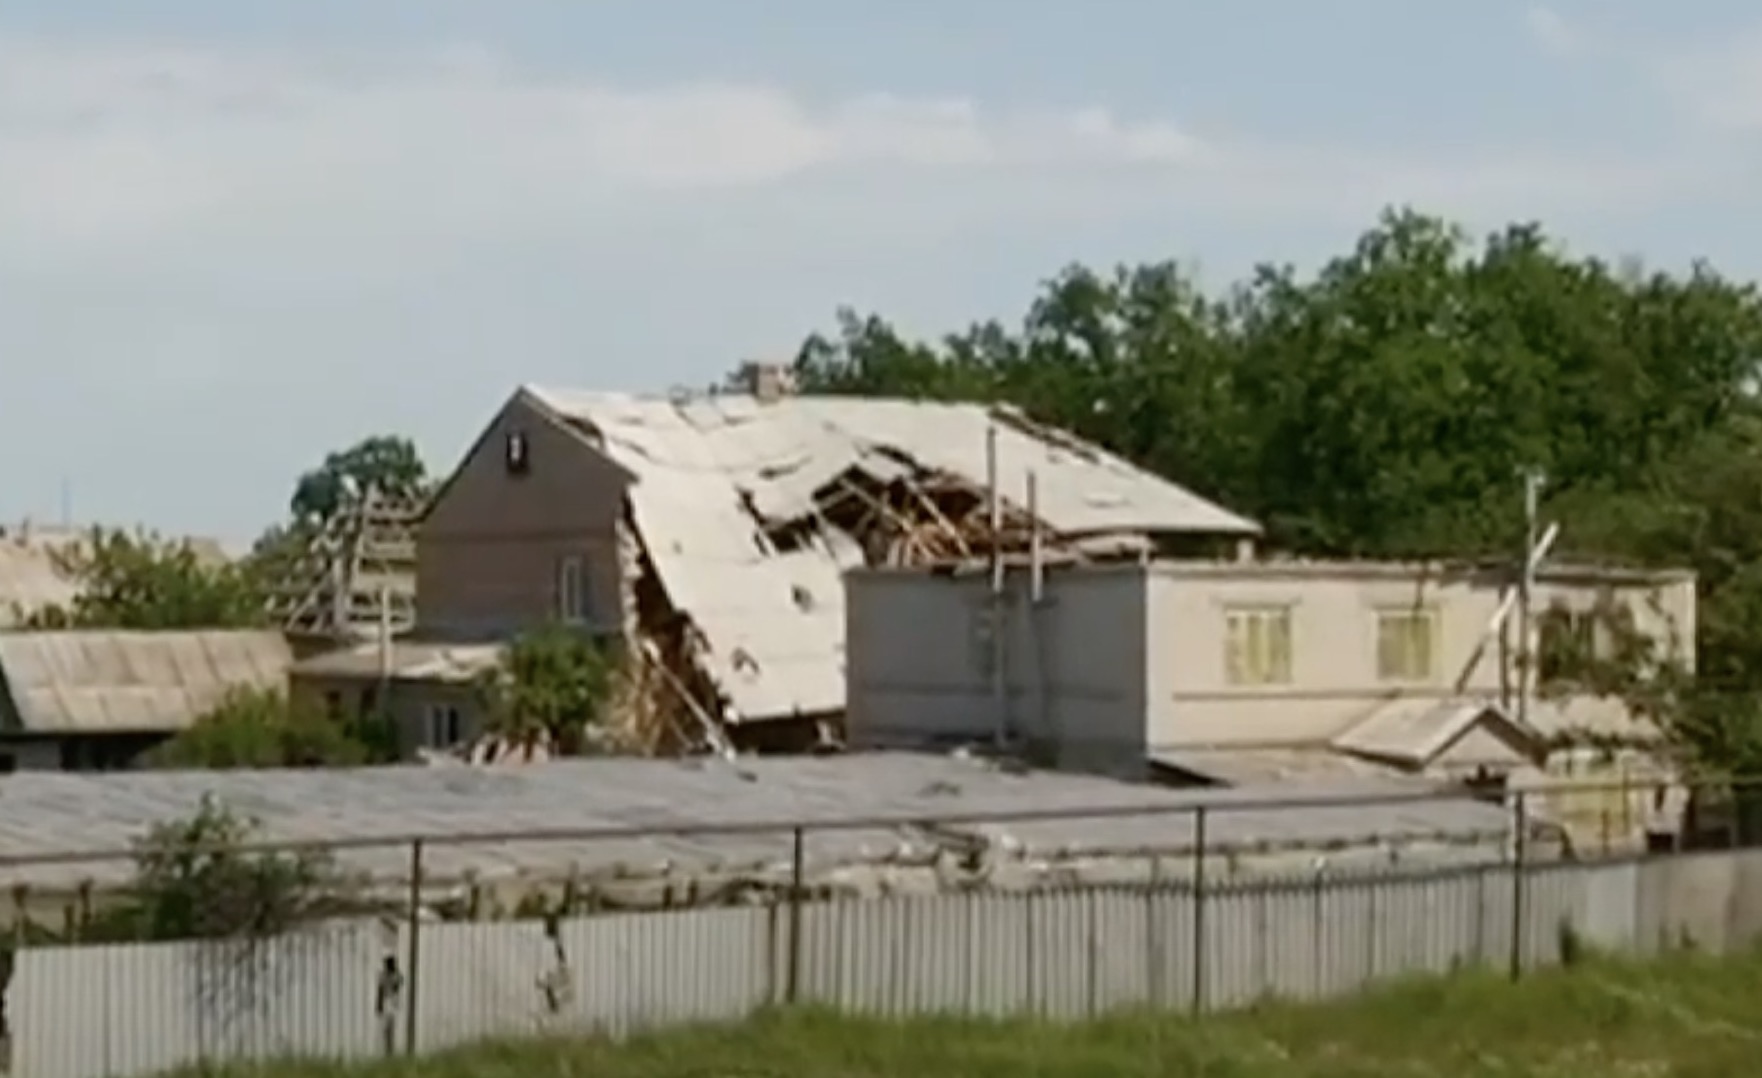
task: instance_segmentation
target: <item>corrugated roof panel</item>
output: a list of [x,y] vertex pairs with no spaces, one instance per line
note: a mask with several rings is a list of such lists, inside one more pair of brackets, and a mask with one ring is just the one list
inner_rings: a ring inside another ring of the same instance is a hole
[[0,535],[0,630],[14,626],[25,616],[49,606],[70,607],[80,591],[77,582],[60,571],[51,552],[41,545],[28,545]]
[[1540,735],[1519,725],[1495,700],[1465,697],[1404,697],[1392,700],[1334,738],[1332,744],[1336,749],[1417,768],[1428,766],[1443,751],[1479,723],[1491,722],[1507,729],[1507,733],[1535,743],[1540,749]]
[[185,728],[235,687],[283,688],[292,656],[281,633],[268,631],[139,632],[116,631],[67,631],[63,632],[0,633],[0,661],[23,729],[35,733],[84,732],[171,731]]
[[[1220,790],[1177,790],[1046,771],[1018,775],[956,757],[880,752],[833,757],[679,761],[612,759],[558,761],[507,769],[457,767],[87,774],[21,773],[0,777],[0,858],[69,851],[124,850],[154,823],[188,816],[207,794],[262,821],[270,840],[334,840],[645,827],[673,833],[600,840],[429,847],[423,864],[439,878],[481,874],[600,872],[619,866],[634,872],[776,869],[789,863],[790,834],[693,834],[693,826],[795,821],[804,825],[869,817],[931,821],[951,815],[1092,809],[1146,810],[1144,815],[968,825],[962,830],[1010,840],[1026,859],[1191,850],[1196,838],[1193,806],[1207,807],[1207,846],[1218,850],[1310,845],[1323,848],[1420,838],[1484,836],[1496,857],[1511,816],[1503,807],[1458,796],[1405,804],[1348,803],[1343,799],[1403,792],[1386,784],[1298,782]],[[815,871],[926,849],[935,842],[914,826],[877,826],[811,833],[807,854]],[[132,877],[130,860],[103,863],[13,866],[0,869],[0,887],[22,880],[41,886]],[[347,850],[340,856],[350,867],[391,879],[408,869],[407,847]],[[1256,804],[1269,799],[1339,798],[1341,803],[1293,810]]]
[[1151,762],[1168,768],[1201,776],[1226,785],[1251,785],[1290,782],[1357,780],[1390,784],[1391,788],[1424,789],[1432,785],[1423,781],[1402,777],[1388,767],[1322,747],[1290,746],[1286,747],[1176,747],[1155,749],[1149,755]]

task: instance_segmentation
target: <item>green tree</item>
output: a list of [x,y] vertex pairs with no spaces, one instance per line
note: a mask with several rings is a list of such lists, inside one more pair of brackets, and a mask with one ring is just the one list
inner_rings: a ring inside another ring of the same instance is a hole
[[153,825],[136,845],[132,903],[110,915],[109,933],[127,938],[253,940],[278,935],[351,909],[352,885],[324,851],[253,849],[265,841],[261,822],[236,812],[209,796],[190,817]]
[[387,755],[363,724],[346,724],[331,718],[318,709],[273,690],[240,689],[231,692],[212,710],[199,718],[190,727],[148,753],[146,761],[152,767],[171,769],[300,768],[357,766],[382,759]]
[[425,494],[428,483],[427,469],[413,441],[402,436],[378,435],[365,438],[346,449],[329,453],[319,465],[303,474],[298,480],[290,500],[290,512],[296,522],[320,522],[328,519],[356,493],[372,489],[392,498],[420,498]]
[[1384,214],[1350,250],[1307,276],[1285,266],[1262,266],[1244,281],[1209,295],[1174,262],[1100,272],[1072,266],[1045,283],[1017,328],[986,322],[933,343],[904,339],[882,316],[840,312],[836,334],[809,338],[797,357],[797,375],[804,391],[1007,401],[1261,520],[1274,547],[1313,556],[1515,556],[1522,532],[1518,469],[1539,466],[1550,476],[1548,509],[1572,554],[1694,567],[1702,584],[1695,688],[1667,693],[1687,745],[1706,761],[1762,760],[1762,512],[1762,436],[1755,381],[1762,350],[1762,303],[1754,286],[1726,280],[1704,265],[1674,276],[1572,255],[1534,224],[1515,224],[1478,242],[1442,220],[1399,209]]
[[548,744],[562,755],[576,755],[605,745],[608,739],[605,721],[620,662],[612,646],[563,625],[548,625],[520,635],[509,646],[501,662],[480,679],[479,690],[492,732],[513,743],[524,745]]
[[264,597],[256,577],[247,567],[206,560],[186,543],[166,540],[144,533],[132,535],[120,531],[94,529],[86,542],[59,555],[69,573],[79,581],[81,589],[70,608],[53,607],[36,612],[26,621],[29,628],[100,628],[142,630],[219,629],[256,627],[265,624]]

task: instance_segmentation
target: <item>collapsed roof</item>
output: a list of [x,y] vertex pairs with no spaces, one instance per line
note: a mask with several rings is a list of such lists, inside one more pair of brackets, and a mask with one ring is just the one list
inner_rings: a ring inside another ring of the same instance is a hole
[[[1140,551],[1162,536],[1252,537],[1260,526],[1067,433],[1034,423],[1016,410],[981,404],[840,397],[713,395],[674,400],[526,387],[522,392],[535,406],[577,429],[634,477],[628,496],[631,521],[672,610],[686,616],[697,633],[697,661],[724,697],[723,720],[733,722],[834,714],[845,708],[843,570],[866,563],[913,564],[981,556],[997,548],[1025,549],[1032,530],[1050,547],[1085,555]],[[1002,527],[991,528],[991,477],[994,471]]]

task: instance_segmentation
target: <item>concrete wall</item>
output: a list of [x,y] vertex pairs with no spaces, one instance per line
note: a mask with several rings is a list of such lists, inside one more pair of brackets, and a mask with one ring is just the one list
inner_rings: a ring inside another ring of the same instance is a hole
[[[1324,743],[1393,698],[1454,696],[1459,678],[1468,694],[1499,698],[1515,665],[1515,632],[1475,653],[1500,600],[1500,580],[1495,574],[1382,564],[1164,563],[1051,570],[1038,617],[1029,617],[1025,572],[1012,568],[1007,584],[1005,666],[1008,709],[1015,729],[1032,738],[1061,745],[1067,762],[1085,767],[1105,758],[1109,770],[1149,747]],[[970,740],[990,737],[999,711],[991,686],[988,638],[989,582],[985,574],[953,576],[906,570],[860,569],[847,575],[848,734],[858,746],[918,744],[928,739]],[[1640,631],[1693,642],[1694,582],[1685,576],[1611,583],[1560,572],[1537,584],[1536,610],[1558,603],[1581,610],[1607,598],[1632,608]],[[1291,678],[1280,685],[1237,685],[1227,679],[1227,618],[1236,607],[1287,607],[1291,623]],[[1377,663],[1378,611],[1415,608],[1434,611],[1436,661],[1428,677],[1398,682],[1380,681]],[[1580,696],[1561,706],[1538,707],[1532,718],[1542,727],[1572,725],[1612,732],[1629,729],[1621,702]],[[1588,777],[1586,764],[1573,771],[1580,783]]]
[[[521,394],[501,409],[441,490],[417,537],[417,622],[422,631],[451,637],[496,639],[558,616],[559,562],[571,555],[583,559],[592,600],[591,625],[610,628],[619,624],[623,601],[617,534],[624,503],[625,473],[582,438]],[[522,474],[510,473],[505,464],[508,437],[514,433],[525,437],[530,468]]]
[[1002,714],[1016,733],[1055,752],[1067,767],[1105,770],[1141,768],[1145,745],[1145,574],[1135,566],[1104,571],[1050,573],[1042,602],[1030,604],[1026,573],[1011,573],[1004,599],[1003,700],[1000,706],[993,679],[990,582],[986,575],[956,577],[901,570],[858,570],[846,575],[848,734],[853,746],[914,746],[935,740],[982,741],[993,737]]
[[[401,755],[407,759],[416,757],[418,748],[431,747],[428,737],[428,716],[431,707],[453,707],[460,715],[461,741],[471,741],[483,732],[485,719],[481,700],[472,685],[435,681],[394,679],[390,682],[383,713],[388,714],[396,728]],[[290,693],[305,705],[354,717],[366,717],[381,709],[379,679],[339,675],[328,676],[305,673],[290,675]]]
[[[1497,698],[1515,677],[1516,632],[1515,619],[1505,647],[1495,640],[1476,659],[1476,648],[1500,602],[1500,577],[1490,573],[1425,571],[1403,565],[1295,564],[1291,566],[1161,563],[1149,575],[1149,740],[1158,746],[1257,744],[1328,740],[1394,697],[1449,697],[1464,674],[1466,693]],[[1534,605],[1538,611],[1558,602],[1574,609],[1588,609],[1604,595],[1632,608],[1639,630],[1664,638],[1675,625],[1684,640],[1693,642],[1695,586],[1689,578],[1608,586],[1591,578],[1563,575],[1540,581]],[[1231,686],[1226,679],[1227,616],[1232,607],[1288,607],[1292,630],[1292,679],[1285,685]],[[1379,610],[1428,609],[1435,611],[1437,663],[1430,676],[1416,681],[1379,681],[1377,663],[1377,620]],[[1620,728],[1623,707],[1615,700],[1576,699],[1571,706],[1573,723],[1604,729]]]
[[1533,968],[1558,962],[1569,934],[1596,948],[1642,955],[1690,943],[1712,953],[1743,951],[1762,939],[1762,852],[1744,851],[1616,862],[1451,869],[1405,875],[1300,878],[1213,885],[1201,891],[1186,882],[1001,894],[988,892],[571,918],[549,939],[538,921],[423,925],[419,967],[384,1015],[374,1013],[376,975],[387,955],[407,965],[408,929],[344,924],[266,941],[30,948],[20,950],[6,1000],[13,1044],[9,1072],[39,1078],[125,1078],[208,1064],[292,1056],[357,1059],[406,1050],[406,1024],[413,1016],[414,1050],[427,1053],[495,1037],[601,1032],[617,1035],[683,1023],[738,1020],[771,1003],[799,1002],[874,1014],[1037,1014],[1079,1019],[1127,1008],[1214,1009],[1249,1004],[1268,996],[1323,997],[1353,992],[1378,981],[1476,966]]
[[60,770],[62,754],[59,740],[52,738],[35,738],[25,739],[9,738],[0,741],[0,762],[9,762],[10,766],[0,768],[0,773],[15,770]]

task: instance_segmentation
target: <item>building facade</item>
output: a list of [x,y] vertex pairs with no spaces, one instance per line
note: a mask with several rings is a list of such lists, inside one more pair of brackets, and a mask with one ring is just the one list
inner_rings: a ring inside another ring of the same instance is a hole
[[[1525,692],[1519,618],[1508,573],[1495,569],[1416,564],[1243,561],[1053,568],[1036,598],[1028,572],[1013,567],[999,599],[986,576],[862,569],[847,576],[849,738],[859,748],[1010,739],[1068,767],[1124,774],[1159,766],[1194,781],[1231,783],[1325,773],[1405,772],[1448,778],[1477,776],[1649,782],[1662,777],[1651,748],[1659,733],[1621,699],[1575,690],[1538,670]],[[1688,572],[1647,573],[1555,566],[1540,571],[1530,601],[1537,668],[1566,641],[1612,652],[1619,632],[1654,643],[1659,660],[1693,664],[1696,584]],[[1618,823],[1631,826],[1636,811],[1624,797]]]

